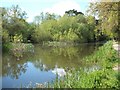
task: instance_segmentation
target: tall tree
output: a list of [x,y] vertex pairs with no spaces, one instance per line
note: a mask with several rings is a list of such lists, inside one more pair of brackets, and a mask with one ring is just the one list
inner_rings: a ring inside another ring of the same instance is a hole
[[68,14],[68,16],[75,16],[79,14],[84,15],[82,12],[78,12],[78,11],[74,9],[72,10],[65,11],[66,14]]
[[11,40],[13,36],[17,34],[19,35],[22,34],[23,36],[24,41],[28,40],[27,39],[28,33],[30,30],[28,26],[29,26],[27,22],[26,21],[26,17],[27,19],[26,15],[27,15],[25,11],[22,11],[22,10],[18,5],[14,6],[14,5],[10,8],[3,8],[2,11],[2,23],[3,21],[2,26],[3,30],[8,30],[6,31],[10,34],[9,35],[11,38]]
[[118,2],[104,2],[100,1],[102,2],[92,3],[90,5],[90,9],[88,11],[98,17],[101,22],[101,24],[100,22],[102,32],[103,32],[111,38],[118,38],[119,33],[120,35],[120,30],[118,26],[118,12],[119,14],[118,6]]

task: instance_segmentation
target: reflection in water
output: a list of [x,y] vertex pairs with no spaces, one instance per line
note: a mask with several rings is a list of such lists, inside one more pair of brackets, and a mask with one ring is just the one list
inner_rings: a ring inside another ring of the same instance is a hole
[[58,76],[62,77],[66,75],[66,73],[64,69],[62,68],[56,68],[52,71],[54,74],[58,74]]
[[[24,61],[20,62],[19,62],[13,59],[13,61],[11,57],[3,57],[2,66],[2,72],[3,76],[9,76],[14,79],[18,79],[21,74],[26,72],[27,63],[23,62]],[[11,62],[11,60],[12,60],[12,61]]]
[[43,64],[41,59],[37,60],[35,60],[34,63],[34,67],[40,70],[41,71],[48,71],[49,70],[46,65]]
[[65,76],[66,74],[65,70],[62,68],[57,68],[57,65],[53,71],[52,69],[52,73],[56,74],[61,77]]
[[[3,53],[2,66],[3,83],[3,87],[8,87],[6,88],[14,87],[18,87],[22,84],[25,85],[29,83],[30,81],[34,83],[39,83],[50,82],[54,80],[56,76],[55,73],[58,73],[59,76],[63,76],[66,74],[65,69],[85,67],[87,67],[85,62],[81,59],[91,54],[96,50],[99,45],[96,46],[95,44],[85,44],[83,45],[73,46],[55,47],[48,47],[37,45],[35,45],[35,50],[34,54],[29,54],[31,53],[26,54],[21,60],[17,61],[15,57],[10,55],[9,53]],[[10,82],[9,83],[9,84],[6,83]]]

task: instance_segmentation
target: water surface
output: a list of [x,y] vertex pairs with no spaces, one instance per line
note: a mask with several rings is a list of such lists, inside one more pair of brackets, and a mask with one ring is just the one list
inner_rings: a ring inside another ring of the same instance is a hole
[[25,54],[24,57],[19,60],[15,60],[17,59],[9,53],[3,53],[2,64],[2,88],[9,88],[24,87],[35,86],[37,82],[38,83],[42,83],[43,84],[47,82],[52,82],[56,77],[56,72],[60,74],[57,74],[60,76],[65,75],[68,69],[74,68],[87,67],[86,65],[87,65],[82,59],[87,56],[93,53],[97,49],[99,45],[93,44],[83,44],[75,46],[70,46],[54,47],[42,46],[38,44],[34,46],[34,52]]

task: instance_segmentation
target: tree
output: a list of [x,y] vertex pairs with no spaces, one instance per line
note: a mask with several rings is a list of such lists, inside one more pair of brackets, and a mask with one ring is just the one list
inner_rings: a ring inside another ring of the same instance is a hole
[[74,9],[72,10],[65,11],[66,14],[68,14],[68,16],[71,16],[80,15],[78,14],[85,15],[81,12],[76,12],[78,11]]
[[27,15],[25,11],[21,11],[23,10],[17,5],[15,6],[10,7],[12,8],[3,8],[2,13],[2,23],[3,21],[2,26],[3,30],[7,30],[8,33],[11,40],[11,42],[15,34],[16,36],[16,34],[21,35],[21,33],[23,37],[23,41],[26,42],[27,42],[27,37],[29,36],[29,32],[32,30],[29,28],[29,25],[26,21],[26,17],[27,19],[26,15]]
[[101,24],[100,22],[102,32],[109,36],[111,38],[115,38],[113,39],[117,38],[116,39],[120,36],[117,36],[120,34],[120,30],[118,26],[118,12],[119,14],[118,6],[118,2],[104,2],[100,1],[102,2],[92,3],[90,5],[90,9],[87,11],[97,16],[101,22]]

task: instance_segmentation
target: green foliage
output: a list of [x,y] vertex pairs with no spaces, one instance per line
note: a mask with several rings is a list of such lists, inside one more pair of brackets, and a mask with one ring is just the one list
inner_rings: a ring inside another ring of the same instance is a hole
[[90,62],[92,62],[97,63],[101,65],[101,67],[106,68],[112,68],[113,66],[112,67],[113,64],[111,63],[117,63],[119,59],[118,54],[113,48],[113,43],[114,42],[110,41],[106,43],[101,47],[99,49],[96,53],[95,51],[94,54],[85,58],[84,60],[88,61],[85,63]]
[[[53,19],[48,19],[42,22],[41,23],[36,29],[34,35],[33,34],[34,39],[38,42],[51,40],[52,42],[52,40],[57,41],[73,42],[89,42],[94,41],[94,37],[95,31],[94,33],[95,25],[95,18],[91,16],[87,17],[87,18],[83,15],[77,14],[79,15],[73,16],[69,16],[65,14],[65,15],[57,20]],[[38,41],[39,40],[41,41]]]
[[16,43],[24,42],[23,41],[23,37],[21,33],[21,35],[17,35],[17,33],[13,38],[13,42]]
[[[23,37],[21,33],[21,35],[17,35],[17,34],[13,37],[13,41],[11,42],[14,42],[10,44],[11,48],[10,46],[9,49],[12,55],[16,57],[17,59],[18,60],[23,57],[23,53],[24,54],[27,52],[34,52],[34,46],[33,45],[29,43],[30,44],[26,44],[22,43],[23,41]],[[6,45],[8,45],[7,43]]]
[[82,43],[83,42],[87,42],[88,34],[90,33],[86,34],[88,31],[88,29],[85,24],[82,23],[80,24],[79,25],[77,32],[76,32],[79,37]]
[[59,16],[54,14],[49,14],[48,12],[46,13],[41,12],[40,15],[34,17],[34,21],[33,21],[37,27],[38,26],[40,25],[40,24],[49,20],[54,20],[59,18]]
[[48,31],[44,28],[43,27],[45,26],[36,28],[35,32],[33,36],[35,42],[39,42],[48,41],[51,39],[51,35],[49,31]]
[[[8,33],[8,35],[11,39],[12,42],[15,36],[16,38],[16,34],[18,35],[22,35],[23,42],[35,42],[40,43],[46,41],[56,41],[73,42],[92,42],[96,40],[100,41],[99,40],[99,37],[103,37],[100,39],[105,39],[102,34],[98,32],[98,29],[96,29],[96,22],[95,17],[88,15],[90,16],[85,16],[82,12],[78,12],[75,10],[70,10],[64,14],[65,15],[61,17],[57,15],[53,14],[46,13],[42,13],[38,16],[36,16],[33,22],[34,23],[27,23],[26,20],[26,15],[27,15],[25,11],[21,11],[23,10],[17,5],[15,6],[13,6],[7,9],[6,8],[2,8],[2,20],[3,24],[2,25],[3,29],[5,29]],[[6,38],[8,37],[4,37],[4,39]]]
[[118,85],[119,81],[117,75],[118,74],[114,71],[110,69],[104,69],[106,70],[102,69],[97,71],[89,72],[89,73],[84,71],[83,69],[78,70],[80,71],[73,70],[69,71],[65,77],[63,78],[65,79],[61,78],[60,80],[56,79],[53,86],[55,88],[108,88],[115,89],[119,89],[119,83]]
[[82,12],[77,12],[77,10],[73,9],[74,10],[69,10],[64,12],[69,16],[74,16],[79,14],[84,15]]
[[23,57],[23,51],[25,47],[25,45],[21,43],[13,43],[12,45],[11,52],[13,56],[14,56],[19,60],[20,57]]
[[12,47],[12,44],[9,42],[5,43],[3,43],[2,46],[2,51],[5,52],[9,52]]
[[22,58],[24,54],[28,52],[32,52],[33,54],[34,50],[34,46],[31,44],[17,43],[12,43],[11,51],[11,55],[15,56],[17,59],[17,60],[21,60],[19,59]]
[[3,30],[2,33],[2,42],[5,43],[9,42],[9,35],[7,31],[8,30]]
[[118,4],[120,2],[104,2],[100,1],[102,2],[91,3],[88,11],[92,14],[96,15],[97,17],[98,15],[99,21],[99,25],[101,26],[100,29],[101,31],[105,33],[105,34],[111,38],[119,39],[117,38],[119,38],[118,35],[120,31],[118,25],[118,14],[119,12],[118,7],[119,9]]
[[97,3],[91,4],[89,12],[90,12],[94,13],[98,15],[99,19],[98,22],[94,17],[90,15],[86,16],[81,12],[77,12],[77,10],[69,10],[65,12],[64,16],[60,17],[60,16],[54,14],[44,13],[42,12],[40,15],[36,16],[33,22],[34,23],[27,23],[26,20],[26,12],[21,9],[18,5],[10,7],[11,8],[2,8],[2,13],[1,11],[2,17],[2,27],[4,31],[3,34],[3,42],[11,41],[9,40],[9,36],[12,40],[16,35],[22,35],[23,42],[35,42],[40,43],[46,41],[55,41],[74,42],[87,42],[102,41],[108,39],[108,37],[111,38],[116,38],[116,40],[119,36],[118,34],[120,30],[118,28],[118,23],[117,21],[118,17],[117,7],[118,7],[117,3],[105,3],[99,2]]
[[66,36],[66,40],[69,41],[78,41],[79,38],[78,37],[73,31],[71,28],[70,28]]
[[2,50],[8,52],[10,49],[12,45],[11,44],[9,41],[10,41],[9,35],[7,31],[8,30],[2,30]]
[[34,32],[32,31],[35,29],[31,28],[32,26],[26,22],[26,13],[27,12],[23,11],[22,10],[18,5],[14,6],[14,4],[12,7],[8,8],[2,8],[2,13],[1,11],[2,17],[2,26],[3,30],[8,33],[8,35],[11,39],[14,38],[15,35],[18,34],[16,35],[21,35],[22,33],[23,41],[23,42],[27,42],[27,40],[30,34]]

